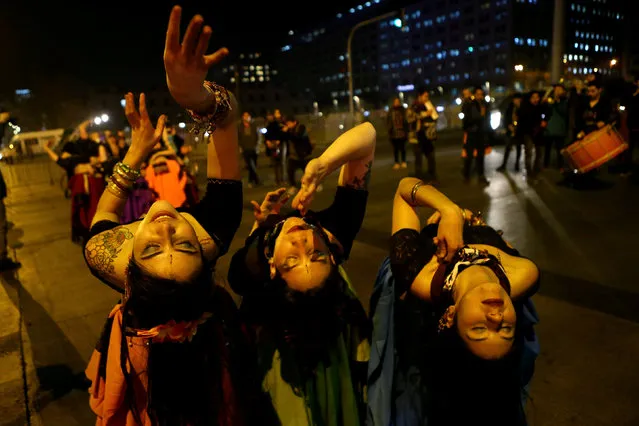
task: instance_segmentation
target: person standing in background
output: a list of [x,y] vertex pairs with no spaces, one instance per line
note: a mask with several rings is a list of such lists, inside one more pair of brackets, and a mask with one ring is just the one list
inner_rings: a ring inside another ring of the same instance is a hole
[[628,141],[629,149],[623,154],[623,168],[622,173],[627,174],[632,173],[634,168],[633,155],[634,150],[639,140],[639,75],[634,77],[633,87],[635,91],[623,101],[627,112]]
[[543,148],[543,141],[542,136],[545,123],[543,120],[543,108],[540,102],[541,98],[538,92],[532,92],[527,100],[522,106],[518,130],[518,134],[522,139],[525,151],[525,161],[527,178],[534,181],[541,169],[542,161],[541,151]]
[[242,116],[238,131],[238,139],[240,150],[244,159],[249,176],[248,177],[248,187],[250,188],[254,185],[260,185],[260,180],[257,171],[257,148],[259,136],[256,126],[252,119],[250,113],[245,111]]
[[568,131],[568,101],[566,88],[561,84],[554,84],[554,90],[553,97],[548,99],[548,105],[547,112],[548,116],[546,119],[548,123],[545,134],[544,167],[549,168],[553,149],[556,152],[557,160],[557,168],[563,167],[563,159],[560,151],[565,147]]
[[306,126],[302,125],[295,117],[287,117],[285,128],[283,128],[285,136],[287,149],[287,174],[290,187],[289,193],[296,192],[297,184],[295,176],[297,170],[304,171],[308,163],[311,159],[311,155],[314,148],[307,131]]
[[479,182],[484,185],[488,185],[489,183],[485,176],[484,167],[484,161],[486,141],[488,127],[487,112],[487,105],[484,99],[484,90],[479,87],[475,89],[473,101],[464,103],[462,109],[463,117],[463,130],[467,133],[467,138],[464,144],[465,156],[464,160],[463,175],[465,182],[469,182],[471,175],[471,168],[473,160],[475,158],[478,177]]
[[7,246],[7,241],[8,223],[6,213],[6,208],[4,201],[8,194],[6,184],[2,174],[0,171],[0,272],[14,270],[21,267],[21,264],[9,258]]
[[521,146],[521,140],[516,135],[519,118],[519,112],[521,107],[522,97],[521,93],[516,93],[513,97],[512,101],[506,112],[505,121],[505,126],[507,130],[507,141],[504,153],[504,157],[501,166],[497,168],[497,172],[505,172],[508,160],[513,147],[516,148],[515,172],[520,172]]
[[282,131],[283,126],[281,122],[276,119],[274,113],[268,113],[267,116],[266,132],[265,136],[266,154],[271,160],[271,162],[275,177],[275,185],[280,186],[283,182],[283,156]]
[[439,116],[429,97],[429,93],[427,89],[423,88],[418,91],[418,100],[414,108],[417,116],[417,131],[418,147],[415,151],[415,174],[418,178],[422,176],[422,155],[426,156],[428,165],[428,171],[431,181],[437,181],[434,141],[437,139],[436,128],[436,122]]
[[399,98],[395,98],[393,101],[393,105],[388,114],[387,123],[390,139],[394,152],[394,163],[393,170],[403,169],[407,168],[406,157],[406,145],[408,134],[408,126],[406,109],[403,106]]

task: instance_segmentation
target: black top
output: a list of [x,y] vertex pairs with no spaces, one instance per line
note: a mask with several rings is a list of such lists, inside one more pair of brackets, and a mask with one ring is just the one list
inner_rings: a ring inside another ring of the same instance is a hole
[[298,159],[305,159],[312,154],[313,148],[306,128],[303,124],[298,124],[286,133],[286,138],[288,145],[288,154],[289,158]]
[[[438,224],[431,224],[422,229],[421,233],[411,229],[403,229],[398,231],[391,237],[390,246],[390,252],[391,268],[398,288],[395,294],[401,295],[408,291],[416,277],[435,254],[436,247],[432,239],[437,236]],[[493,246],[511,255],[521,257],[518,251],[508,246],[499,233],[489,226],[475,226],[465,225],[463,234],[464,244],[480,244]]]
[[598,130],[597,123],[599,122],[603,122],[607,124],[611,123],[614,119],[612,112],[611,104],[601,97],[600,100],[593,106],[591,106],[589,100],[585,105],[578,127],[578,132],[583,131],[586,135],[594,131]]
[[542,126],[541,128],[542,116],[545,110],[541,104],[534,105],[529,102],[524,102],[519,112],[519,119],[517,129],[517,135],[526,136],[537,136],[541,134]]
[[[192,208],[181,208],[177,211],[191,214],[211,237],[215,242],[219,251],[218,257],[226,253],[239,226],[242,218],[243,198],[242,186],[240,181],[215,179],[209,178],[206,193],[198,205]],[[96,223],[91,227],[89,239],[105,231],[111,230],[121,225],[120,223],[107,220],[103,220]],[[122,289],[113,286],[89,266],[85,252],[85,260],[92,274],[111,287],[122,293]],[[130,223],[142,220],[139,219]]]
[[1,172],[0,173],[0,200],[6,198],[7,194],[7,189],[5,181]]
[[[462,110],[464,117],[462,121],[463,125],[463,130],[467,132],[481,132],[488,131],[488,107],[485,101],[473,100],[462,105]],[[484,115],[481,114],[482,106],[484,109]]]
[[[361,227],[365,214],[368,195],[368,191],[339,186],[337,190],[332,205],[326,209],[318,212],[309,212],[319,223],[322,227],[331,233],[341,244],[343,251],[339,256],[344,260],[348,258],[354,241]],[[270,276],[268,262],[264,253],[264,244],[263,237],[270,229],[266,226],[262,226],[254,231],[247,239],[244,247],[234,254],[230,264],[228,277],[229,283],[235,292],[242,295],[253,290],[258,290],[262,284],[268,282]],[[284,217],[300,217],[299,212],[295,211]]]

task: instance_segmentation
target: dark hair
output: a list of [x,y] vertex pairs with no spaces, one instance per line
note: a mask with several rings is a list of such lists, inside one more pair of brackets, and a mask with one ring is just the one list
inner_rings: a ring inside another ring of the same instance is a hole
[[279,349],[283,346],[291,350],[279,350],[283,357],[285,353],[294,354],[295,362],[282,363],[282,378],[293,387],[296,393],[301,394],[306,391],[303,386],[306,380],[313,375],[317,366],[321,362],[330,363],[328,348],[334,345],[337,338],[344,332],[349,325],[359,325],[364,333],[370,333],[370,328],[366,314],[359,300],[347,293],[347,284],[342,277],[337,266],[333,265],[329,278],[320,287],[305,291],[292,290],[279,274],[269,282],[259,303],[263,310],[259,317],[259,321],[266,326],[269,334]]
[[[490,406],[499,408],[490,412],[490,423],[499,426],[522,426],[526,424],[522,403],[523,386],[520,366],[525,337],[528,330],[522,324],[525,319],[521,304],[515,304],[517,315],[514,343],[511,350],[504,357],[494,360],[486,360],[473,354],[459,334],[456,326],[438,332],[438,321],[449,307],[447,303],[436,304],[427,309],[419,301],[414,308],[409,301],[408,309],[398,314],[411,324],[422,324],[423,326],[398,337],[401,352],[408,353],[408,357],[419,364],[429,391],[425,409],[428,414],[429,426],[455,424],[486,423],[476,416]],[[513,255],[520,255],[517,251],[507,246],[502,237],[491,227],[465,225],[464,230],[464,241],[468,244],[488,244]],[[428,225],[423,232],[436,235],[437,225]],[[438,246],[432,243],[424,250],[435,255]]]
[[[210,312],[215,316],[198,327],[197,333],[190,342],[178,343],[150,343],[147,368],[148,386],[147,412],[154,425],[201,424],[219,424],[222,416],[227,417],[232,407],[226,407],[223,402],[222,371],[224,340],[215,317],[220,312],[212,312],[215,288],[212,278],[212,271],[203,257],[204,265],[199,274],[188,283],[152,276],[133,259],[129,262],[127,276],[130,293],[122,308],[122,330],[130,327],[147,329],[173,320],[177,322],[197,320],[206,312]],[[133,383],[136,372],[128,373],[128,353],[127,334],[123,331],[120,363],[127,385],[125,399],[138,423],[142,424],[135,400]]]
[[478,92],[476,91],[481,90],[483,92],[485,92],[483,88],[484,87],[478,86],[476,86],[473,90],[473,92]]
[[[472,421],[482,423],[486,420],[496,426],[517,426],[526,424],[522,398],[523,386],[520,365],[524,343],[524,330],[520,323],[523,319],[523,314],[518,312],[515,340],[511,351],[504,357],[494,360],[487,360],[476,356],[469,351],[455,327],[443,331],[433,340],[432,355],[429,360],[430,368],[424,370],[428,387],[432,391],[427,402],[429,417],[429,425],[466,424]],[[486,413],[486,407],[495,407],[483,419],[479,413]]]
[[425,87],[420,87],[417,92],[419,96],[423,95],[424,93],[428,93],[428,89]]
[[597,88],[597,89],[601,89],[602,86],[600,81],[597,79],[595,79],[587,83],[587,87],[589,87],[593,86]]
[[512,98],[514,99],[512,100],[517,99],[522,99],[523,96],[522,95],[520,92],[518,92],[514,94]]

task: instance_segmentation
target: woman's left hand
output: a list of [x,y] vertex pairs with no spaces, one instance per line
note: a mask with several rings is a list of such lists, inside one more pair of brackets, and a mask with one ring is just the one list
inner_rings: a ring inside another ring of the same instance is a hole
[[277,190],[267,193],[261,205],[256,201],[251,201],[252,206],[255,219],[258,223],[263,223],[270,214],[279,214],[280,210],[286,203],[290,197],[287,192],[286,188],[281,188]]
[[139,103],[139,112],[137,111],[132,93],[125,94],[125,114],[132,130],[131,146],[126,156],[132,157],[128,154],[135,155],[137,162],[143,161],[153,149],[153,148],[160,139],[164,130],[166,120],[166,116],[162,115],[158,120],[155,128],[151,122],[146,108],[145,97],[144,93],[140,94]]
[[320,159],[317,158],[310,161],[306,167],[301,183],[301,189],[299,190],[292,203],[292,207],[300,211],[302,215],[306,214],[313,200],[314,196],[326,173],[326,168]]
[[457,206],[455,206],[447,210],[440,212],[441,216],[439,222],[437,237],[433,240],[438,248],[436,254],[440,262],[447,263],[451,261],[457,251],[464,246],[463,237],[463,231],[465,220],[465,215],[463,210]]

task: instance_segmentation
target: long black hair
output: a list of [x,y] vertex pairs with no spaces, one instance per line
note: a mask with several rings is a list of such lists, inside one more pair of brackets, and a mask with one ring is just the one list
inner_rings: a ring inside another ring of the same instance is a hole
[[222,369],[224,342],[225,338],[219,327],[223,306],[216,302],[217,291],[212,278],[212,270],[203,258],[203,267],[199,274],[190,282],[182,282],[156,277],[148,273],[132,258],[128,267],[127,282],[129,293],[123,305],[122,326],[122,346],[120,362],[127,386],[125,400],[138,423],[142,424],[142,413],[138,412],[133,386],[137,372],[128,372],[128,359],[127,328],[137,328],[148,329],[172,320],[178,321],[190,321],[200,319],[205,312],[210,312],[215,316],[199,326],[191,342],[177,343],[150,343],[147,368],[148,385],[147,412],[153,424],[160,426],[178,425],[225,424],[219,420],[224,401],[224,390],[222,386]]

